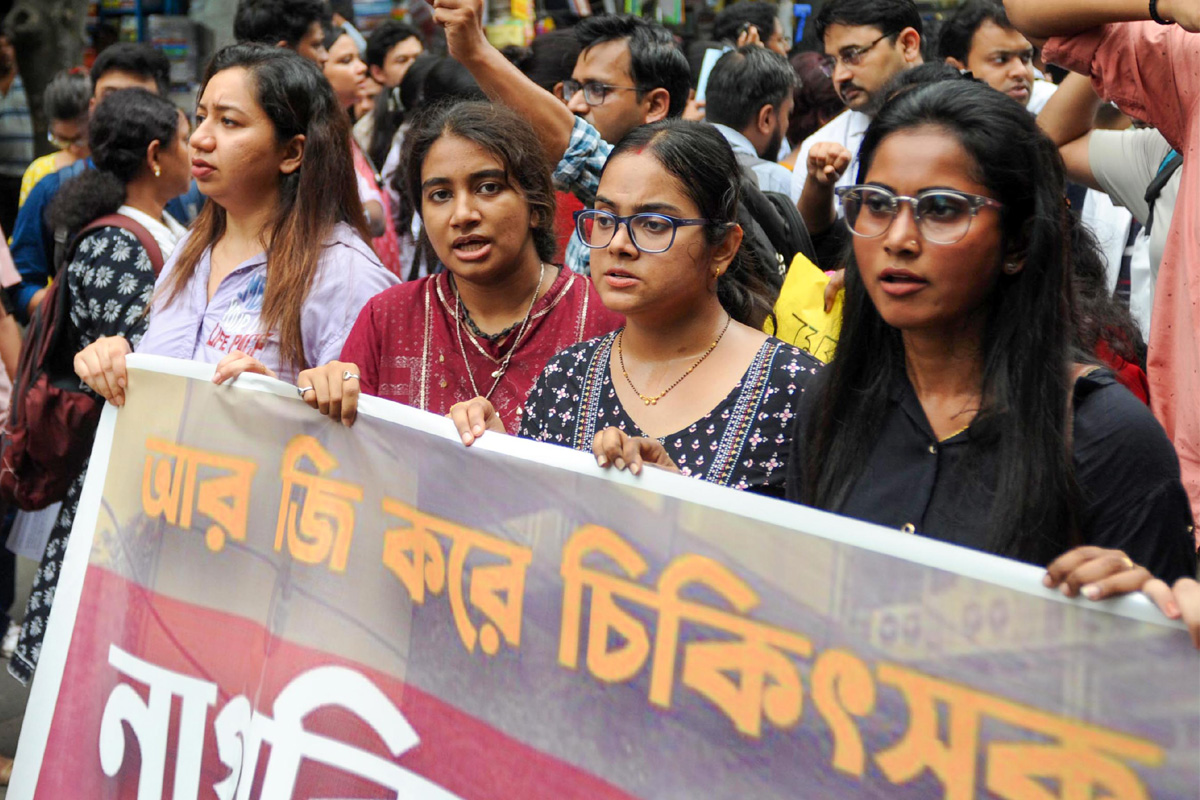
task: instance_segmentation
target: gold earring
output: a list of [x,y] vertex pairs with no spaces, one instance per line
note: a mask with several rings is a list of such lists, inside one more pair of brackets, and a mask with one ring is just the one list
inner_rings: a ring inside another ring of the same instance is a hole
[[156,178],[161,176],[161,169],[159,165],[155,164],[153,168],[153,172]]

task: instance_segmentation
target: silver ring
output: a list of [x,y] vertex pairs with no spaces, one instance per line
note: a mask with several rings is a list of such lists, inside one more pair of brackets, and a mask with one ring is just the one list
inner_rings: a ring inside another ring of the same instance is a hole
[[297,387],[298,394],[302,399],[306,392],[314,389],[314,386],[308,386],[306,387]]
[[360,380],[360,376],[347,370],[343,374],[343,381],[347,381],[353,379]]

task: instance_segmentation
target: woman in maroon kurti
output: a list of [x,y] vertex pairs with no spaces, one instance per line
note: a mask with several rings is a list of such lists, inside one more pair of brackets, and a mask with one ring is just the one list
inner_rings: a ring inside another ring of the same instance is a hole
[[413,205],[421,210],[425,238],[446,271],[389,289],[372,299],[360,314],[344,346],[340,360],[299,374],[298,390],[309,405],[350,425],[354,421],[359,391],[445,415],[453,404],[479,396],[489,398],[506,424],[515,430],[531,387],[550,359],[571,345],[615,330],[624,320],[603,306],[589,280],[549,262],[555,252],[555,204],[549,166],[528,123],[503,107],[471,102],[435,110],[408,133],[400,169]]

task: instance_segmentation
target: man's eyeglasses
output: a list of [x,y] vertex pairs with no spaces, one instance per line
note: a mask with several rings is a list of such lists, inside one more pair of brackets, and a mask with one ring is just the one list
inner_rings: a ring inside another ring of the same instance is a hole
[[832,76],[839,62],[848,67],[855,67],[861,65],[863,58],[870,51],[881,41],[895,35],[891,33],[885,33],[869,44],[861,47],[845,47],[837,55],[823,55],[818,65],[827,76]]
[[62,151],[71,147],[86,144],[88,135],[86,131],[69,138],[56,136],[53,132],[47,132],[47,141]]
[[620,225],[625,224],[632,242],[639,251],[645,253],[663,253],[672,246],[678,227],[705,225],[710,221],[706,219],[683,219],[656,213],[642,213],[626,216],[618,216],[602,210],[588,209],[574,213],[577,232],[583,244],[592,249],[603,249],[611,243]]
[[975,216],[983,207],[1003,208],[1003,204],[991,198],[952,190],[929,190],[918,193],[915,197],[898,195],[882,187],[866,185],[837,188],[835,192],[841,200],[845,223],[852,234],[865,238],[875,238],[885,233],[897,215],[901,204],[906,203],[910,206],[919,232],[929,242],[940,244],[954,244],[965,237]]
[[595,81],[589,81],[583,84],[571,79],[562,82],[562,93],[564,101],[569,101],[576,93],[583,91],[584,101],[590,106],[598,106],[603,104],[612,91],[641,91],[640,87],[633,86],[629,87],[613,85]]

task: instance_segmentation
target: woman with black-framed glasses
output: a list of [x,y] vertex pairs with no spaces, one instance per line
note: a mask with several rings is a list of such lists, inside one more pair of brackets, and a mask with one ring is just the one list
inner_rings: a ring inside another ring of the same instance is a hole
[[953,81],[920,86],[892,99],[875,118],[861,145],[858,184],[839,190],[854,249],[846,270],[846,296],[841,337],[833,360],[800,405],[789,459],[788,498],[830,511],[1040,565],[1051,564],[1045,583],[1092,599],[1139,589],[1151,573],[1167,581],[1196,573],[1190,509],[1173,447],[1146,407],[1075,345],[1085,309],[1077,300],[1072,274],[1092,269],[1099,257],[1096,244],[1067,208],[1062,164],[1055,149],[1023,107],[982,83]]
[[[576,214],[577,231],[591,251],[591,277],[606,308],[626,316],[625,328],[569,348],[550,361],[531,391],[519,431],[521,436],[593,452],[601,466],[640,472],[645,463],[723,485],[781,495],[786,471],[787,435],[799,398],[820,365],[815,358],[750,326],[770,310],[770,297],[756,281],[747,254],[740,249],[742,230],[736,222],[739,193],[737,164],[727,142],[710,125],[672,120],[636,128],[614,149],[601,176],[595,208]],[[467,445],[486,430],[502,430],[489,404],[476,400],[450,410]]]

